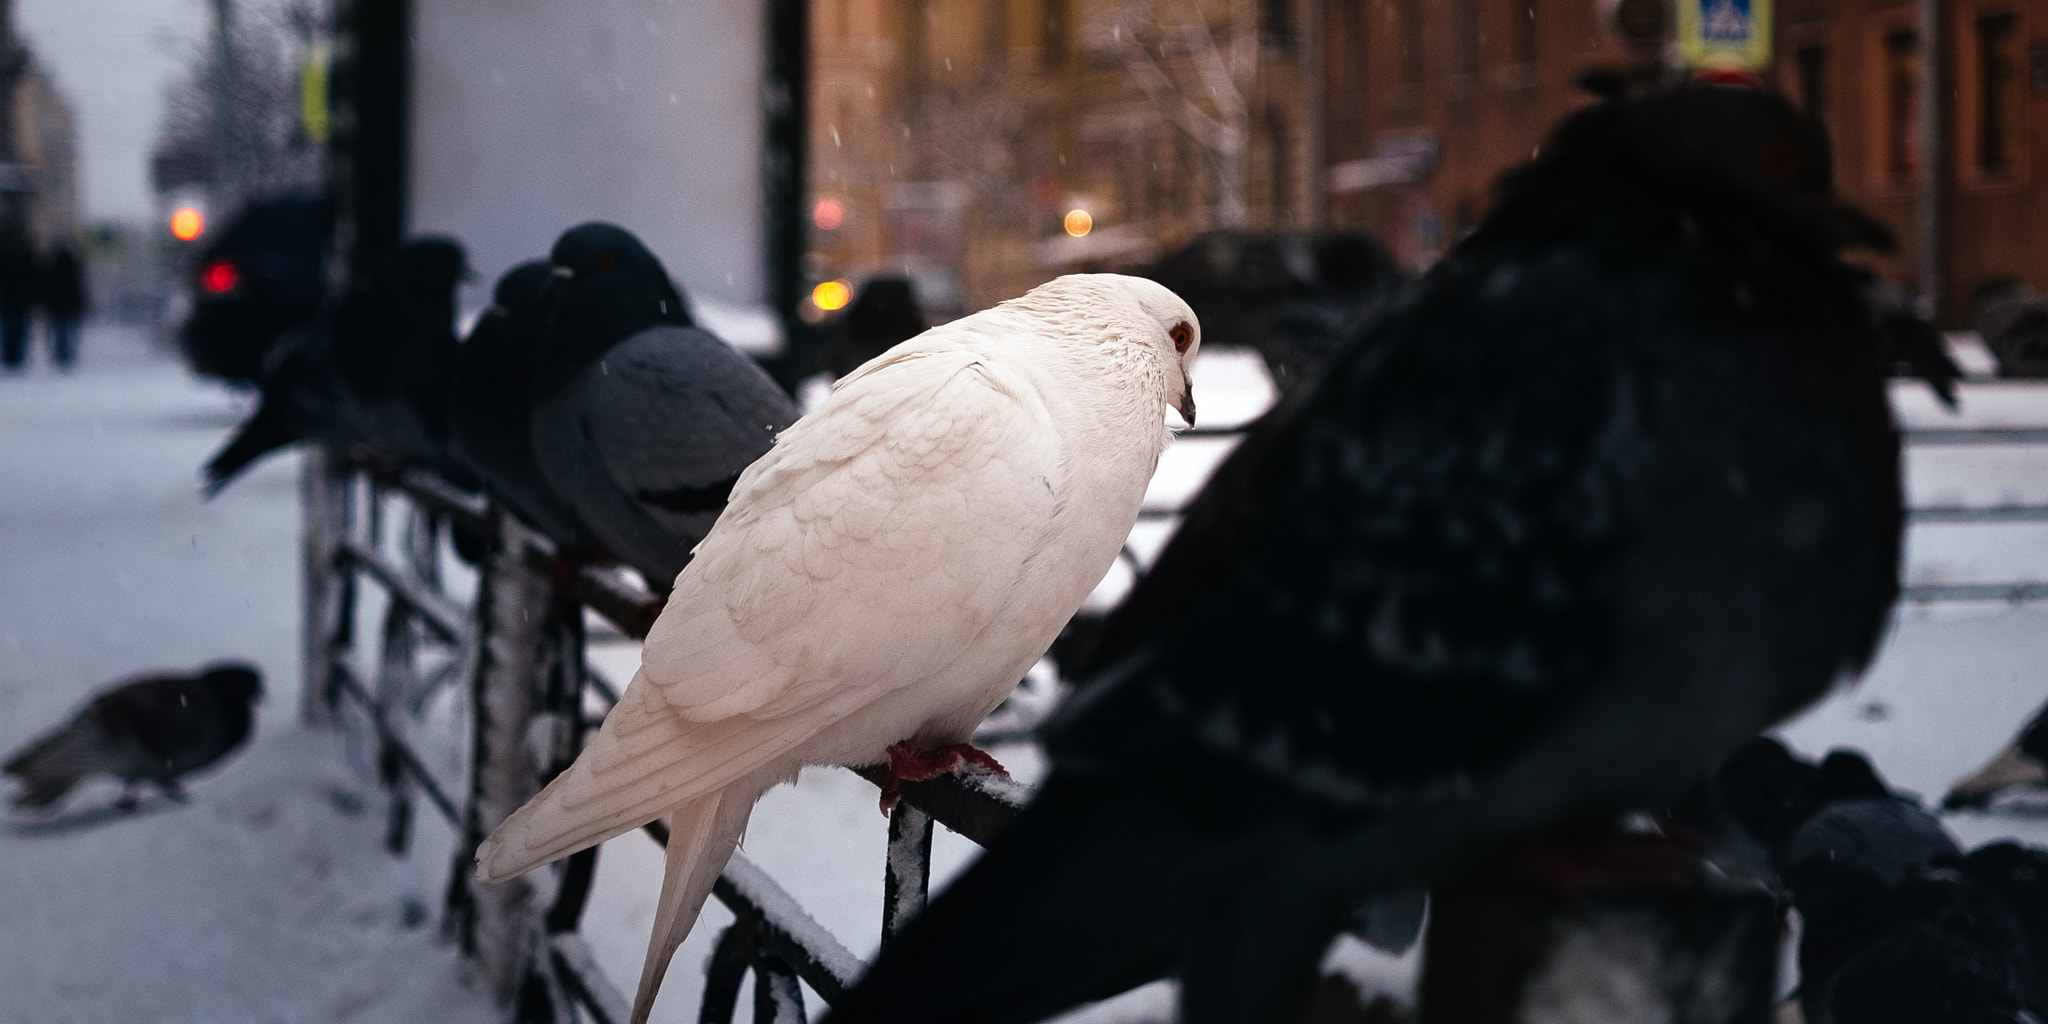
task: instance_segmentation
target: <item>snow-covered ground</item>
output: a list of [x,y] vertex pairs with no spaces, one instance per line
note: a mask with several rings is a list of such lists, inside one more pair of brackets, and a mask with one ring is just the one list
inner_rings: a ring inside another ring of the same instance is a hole
[[[188,807],[154,801],[129,817],[98,812],[110,791],[84,793],[56,820],[16,818],[0,826],[0,1024],[126,1021],[487,1021],[499,1018],[436,929],[450,834],[422,804],[412,855],[397,860],[382,852],[379,798],[358,756],[332,735],[298,729],[296,458],[272,458],[210,503],[198,498],[196,469],[243,409],[226,390],[196,382],[132,331],[91,326],[78,374],[0,378],[0,634],[0,751],[67,715],[90,690],[127,673],[239,656],[262,666],[269,691],[251,747],[195,783]],[[1946,606],[1904,609],[1872,676],[1785,729],[1789,740],[1812,754],[1840,744],[1863,747],[1894,782],[1934,797],[1996,750],[2048,691],[2048,607]],[[854,951],[870,954],[879,934],[884,826],[870,785],[841,770],[817,770],[762,801],[744,849]],[[606,845],[584,932],[622,990],[637,976],[661,867],[657,848],[635,833]],[[1919,529],[1910,542],[1913,581],[2048,580],[2048,526],[1992,525]],[[1921,503],[2048,502],[2048,448],[1924,451],[1910,458],[1912,496]],[[1900,386],[1900,408],[1913,424],[2048,423],[2048,387],[2001,384],[1970,388],[1962,418],[1938,411],[1915,386]],[[1205,426],[1253,416],[1271,396],[1253,358],[1223,351],[1205,355],[1197,382]],[[694,1021],[703,957],[728,916],[715,904],[682,952],[656,1009],[656,1021]],[[1190,438],[1171,450],[1153,495],[1162,504],[1192,491],[1228,443]],[[1970,844],[2008,835],[2048,843],[2048,817],[1953,815],[1948,822]],[[1165,1001],[1156,989],[1090,1015],[1090,1020],[1159,1019]],[[597,643],[592,658],[622,682],[637,662],[631,643]],[[942,876],[972,856],[971,845],[942,831],[936,849]],[[996,752],[1026,778],[1039,769],[1028,747]],[[1144,557],[1156,551],[1166,528],[1148,525],[1133,540]],[[1097,597],[1112,601],[1124,582],[1113,576]]]

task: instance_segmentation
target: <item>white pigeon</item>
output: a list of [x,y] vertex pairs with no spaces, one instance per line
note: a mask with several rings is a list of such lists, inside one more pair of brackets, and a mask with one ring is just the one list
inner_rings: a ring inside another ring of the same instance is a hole
[[670,828],[666,873],[632,1020],[644,1022],[669,960],[692,926],[762,793],[808,766],[894,763],[902,742],[924,751],[958,746],[1013,688],[1108,570],[1135,521],[1150,477],[1171,436],[1162,409],[1195,419],[1189,366],[1199,347],[1198,319],[1178,295],[1144,278],[1100,274],[1064,276],[999,306],[927,331],[856,369],[740,476],[727,507],[699,546],[645,643],[641,668],[578,760],[496,830],[478,849],[479,878],[501,882],[667,815]]

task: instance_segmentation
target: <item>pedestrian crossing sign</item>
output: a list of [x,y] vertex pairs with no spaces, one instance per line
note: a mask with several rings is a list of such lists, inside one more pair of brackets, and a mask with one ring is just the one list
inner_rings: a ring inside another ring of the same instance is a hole
[[1679,50],[1686,65],[1695,68],[1735,68],[1760,72],[1771,58],[1771,0],[1681,0],[1678,4],[1678,36]]

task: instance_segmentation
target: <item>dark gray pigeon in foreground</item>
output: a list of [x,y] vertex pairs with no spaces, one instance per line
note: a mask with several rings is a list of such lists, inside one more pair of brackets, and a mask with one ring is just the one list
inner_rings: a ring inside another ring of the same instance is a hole
[[656,258],[629,232],[608,224],[585,224],[566,232],[553,248],[553,315],[537,362],[531,430],[536,456],[546,478],[611,554],[641,571],[651,585],[666,592],[720,512],[742,470],[759,458],[799,415],[788,395],[755,363],[709,332],[689,324],[687,308]]
[[589,551],[597,541],[574,507],[556,492],[543,473],[533,446],[532,396],[535,365],[548,322],[547,289],[554,277],[547,261],[529,261],[509,270],[496,284],[493,304],[479,319],[458,351],[449,400],[451,438],[456,455],[478,473],[489,492],[516,516],[569,552]]
[[404,244],[371,279],[320,310],[312,319],[279,338],[266,358],[258,407],[204,468],[206,492],[212,496],[261,456],[305,439],[374,456],[391,463],[426,466],[465,484],[469,475],[448,450],[446,401],[455,355],[455,292],[466,272],[462,247],[449,239],[423,238]]
[[223,664],[210,667],[195,676],[150,676],[130,681],[99,694],[67,723],[35,739],[10,755],[1,770],[18,782],[14,805],[33,808],[49,807],[83,780],[96,775],[117,779],[127,788],[147,781],[174,799],[184,799],[179,779],[222,759],[245,740],[253,725],[253,703],[261,692],[260,675],[247,664]]
[[1737,743],[1798,710],[1870,662],[1896,596],[1902,517],[1897,445],[1872,318],[1855,275],[1839,257],[1843,213],[1830,198],[1828,155],[1820,130],[1776,94],[1695,84],[1584,108],[1564,121],[1534,160],[1504,179],[1496,209],[1392,311],[1269,414],[1214,475],[1155,566],[1110,623],[1079,691],[1046,728],[1052,773],[1016,823],[891,943],[827,1018],[835,1024],[1023,1024],[1165,975],[1179,976],[1185,1024],[1297,1021],[1327,947],[1360,902],[1396,886],[1437,883],[1550,829],[1610,827],[1627,810],[1661,805]]

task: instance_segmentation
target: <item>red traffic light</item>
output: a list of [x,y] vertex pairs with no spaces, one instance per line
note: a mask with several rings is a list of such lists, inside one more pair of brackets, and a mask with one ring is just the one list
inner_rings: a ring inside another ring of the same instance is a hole
[[202,267],[199,277],[202,288],[207,292],[216,295],[224,294],[233,291],[238,283],[239,275],[233,264],[226,260],[215,260]]

